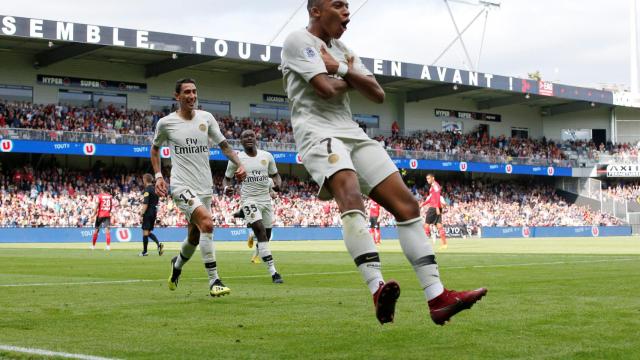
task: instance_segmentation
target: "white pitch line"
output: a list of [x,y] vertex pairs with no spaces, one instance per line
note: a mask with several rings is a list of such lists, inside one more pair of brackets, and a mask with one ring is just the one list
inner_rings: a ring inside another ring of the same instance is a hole
[[81,354],[76,354],[61,352],[57,352],[46,350],[40,349],[19,347],[6,345],[0,345],[0,350],[21,353],[31,354],[45,356],[54,356],[66,358],[86,360],[117,360],[112,358],[107,358],[94,356]]
[[[442,267],[443,270],[460,269],[487,268],[514,267],[539,266],[554,265],[566,265],[584,263],[618,262],[631,261],[636,261],[639,259],[631,258],[618,258],[616,259],[606,259],[594,260],[572,261],[538,262],[530,263],[495,264],[483,265],[454,266]],[[0,284],[0,287],[25,287],[48,286],[73,285],[90,285],[113,284],[126,284],[165,281],[165,279],[131,279],[127,280],[97,281],[73,282],[43,283]],[[356,269],[349,271],[327,272],[299,273],[285,274],[288,276],[307,276],[330,275],[341,275],[359,273]],[[261,278],[265,275],[242,275],[238,276],[228,276],[224,279],[240,279]],[[393,269],[385,269],[384,272],[389,272],[406,271],[410,268],[397,268]],[[196,280],[208,278],[193,278]]]

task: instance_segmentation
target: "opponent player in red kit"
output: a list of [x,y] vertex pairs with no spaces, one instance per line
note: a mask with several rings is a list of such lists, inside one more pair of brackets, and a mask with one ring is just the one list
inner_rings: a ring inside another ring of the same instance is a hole
[[430,225],[436,225],[441,241],[441,249],[443,250],[447,248],[446,234],[442,224],[442,216],[441,211],[442,207],[441,192],[441,186],[436,181],[434,175],[430,173],[425,177],[429,185],[430,185],[429,194],[425,201],[423,202],[422,206],[428,206],[425,222],[425,231],[428,237],[430,236]]
[[95,246],[98,236],[101,225],[105,224],[104,225],[106,230],[106,250],[110,250],[110,244],[111,240],[110,231],[110,218],[112,206],[113,199],[106,186],[101,186],[101,192],[98,196],[98,202],[96,210],[96,214],[95,227],[92,238],[92,243],[91,250],[95,249]]
[[370,217],[370,232],[372,235],[375,244],[378,245],[381,243],[381,237],[379,221],[380,211],[381,206],[377,203],[375,201],[371,200],[372,203],[370,209],[369,213]]

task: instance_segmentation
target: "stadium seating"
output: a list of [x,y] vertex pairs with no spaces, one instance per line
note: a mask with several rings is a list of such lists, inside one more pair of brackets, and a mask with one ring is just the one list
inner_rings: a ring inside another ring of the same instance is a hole
[[[581,141],[557,143],[543,139],[531,139],[509,138],[504,136],[489,137],[478,132],[459,134],[449,132],[415,131],[375,137],[393,157],[423,159],[469,161],[537,165],[574,166],[587,163],[592,164],[601,161],[638,161],[639,144],[598,144]],[[22,139],[89,142],[119,144],[149,144],[156,123],[165,113],[131,109],[118,109],[112,106],[101,108],[81,108],[56,104],[38,105],[24,103],[0,103],[0,130],[0,137],[13,137]],[[263,149],[278,151],[295,151],[291,122],[285,119],[275,120],[264,118],[241,118],[224,115],[216,115],[222,131],[228,139],[238,139],[241,132],[246,129],[254,129]]]
[[[106,185],[112,188],[116,198],[112,220],[113,226],[139,226],[142,195],[141,173],[131,173],[124,170],[107,170],[97,167],[90,171],[66,171],[52,165],[49,169],[35,170],[29,166],[0,170],[0,227],[88,227],[92,226],[98,185]],[[620,223],[617,219],[604,214],[592,212],[588,208],[569,204],[553,192],[553,187],[545,185],[511,182],[489,182],[477,181],[469,183],[444,181],[444,193],[451,204],[444,213],[445,224],[459,225],[464,224],[474,234],[480,226],[561,226],[584,225],[616,225]],[[340,216],[335,202],[326,202],[316,199],[317,185],[308,183],[293,177],[284,177],[281,195],[274,200],[276,217],[274,226],[340,226]],[[232,216],[239,206],[239,196],[228,197],[222,196],[222,174],[214,177],[215,195],[212,202],[212,210],[215,226],[242,226],[242,221]],[[160,226],[183,226],[187,223],[172,201],[165,199],[160,202],[158,216]],[[380,225],[395,225],[394,220],[386,211],[382,211]],[[428,189],[413,185],[412,190],[418,198],[422,198]]]

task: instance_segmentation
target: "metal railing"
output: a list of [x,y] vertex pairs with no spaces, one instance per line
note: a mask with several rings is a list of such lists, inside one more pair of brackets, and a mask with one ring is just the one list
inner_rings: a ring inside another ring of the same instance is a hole
[[[42,130],[15,128],[0,128],[0,139],[53,141],[58,142],[73,142],[132,145],[150,145],[153,138],[152,134],[143,135],[121,134],[110,132],[97,133],[48,130]],[[463,154],[454,154],[443,152],[421,151],[387,149],[387,153],[393,158],[424,160],[457,161],[492,163],[507,163],[519,165],[548,166],[558,166],[571,167],[575,165],[569,160],[555,160],[495,155]],[[262,150],[273,151],[296,152],[296,147],[294,143],[286,143],[274,141],[259,141],[258,146]],[[236,149],[242,149],[240,141],[236,139],[227,139],[231,146]]]

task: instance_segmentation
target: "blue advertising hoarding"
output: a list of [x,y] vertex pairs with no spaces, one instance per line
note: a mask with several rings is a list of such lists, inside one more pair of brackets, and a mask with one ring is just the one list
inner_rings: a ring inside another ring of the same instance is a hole
[[587,226],[529,227],[481,227],[481,238],[525,238],[560,237],[595,237],[618,236],[630,236],[632,232],[631,226]]
[[[0,143],[0,152],[55,154],[64,155],[97,156],[132,157],[148,158],[150,153],[150,145],[126,145],[91,143],[20,140],[2,139]],[[502,164],[490,163],[438,160],[420,160],[404,158],[394,158],[393,160],[397,167],[403,169],[432,170],[463,172],[477,172],[503,174],[514,174],[552,176],[572,176],[572,169],[568,167],[563,167],[532,165]],[[295,152],[272,151],[276,163],[301,164],[301,157]],[[227,161],[219,149],[210,149],[210,159],[217,161]],[[168,159],[171,155],[171,149],[163,146],[160,151],[161,157]]]
[[[595,237],[618,236],[631,236],[631,226],[577,226],[570,227],[483,227],[480,235],[484,238],[570,237]],[[94,228],[0,228],[0,243],[78,243],[83,242],[90,243]],[[334,240],[342,240],[342,229],[338,227],[274,227],[272,240],[277,241]],[[230,228],[214,228],[214,241],[244,242],[247,238],[249,229],[244,227],[234,227]],[[113,242],[140,242],[142,238],[142,232],[140,228],[112,228],[111,233]],[[175,242],[183,241],[186,234],[186,228],[178,227],[170,227],[168,228],[157,228],[153,231],[162,241]],[[381,234],[383,239],[397,239],[397,229],[393,227],[381,227]],[[100,242],[104,241],[104,228],[99,239]]]

